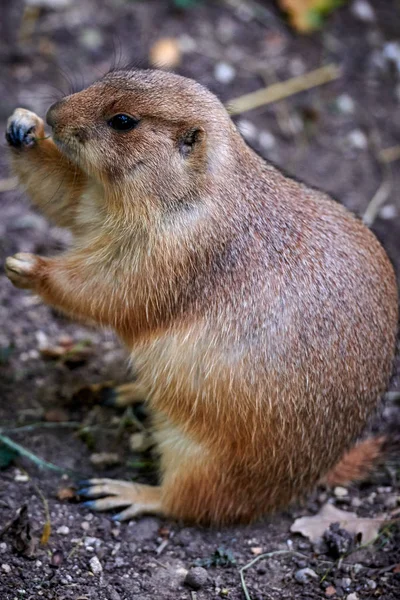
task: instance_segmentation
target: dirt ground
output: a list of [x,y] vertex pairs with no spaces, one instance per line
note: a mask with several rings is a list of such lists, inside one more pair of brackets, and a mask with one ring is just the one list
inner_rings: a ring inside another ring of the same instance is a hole
[[[123,349],[111,332],[99,332],[71,322],[25,292],[15,289],[0,271],[0,425],[2,433],[40,457],[68,471],[69,475],[38,468],[27,458],[17,458],[0,472],[0,585],[0,599],[119,600],[245,598],[239,570],[260,553],[294,549],[303,555],[284,554],[261,560],[245,572],[248,600],[333,598],[393,600],[400,597],[400,529],[395,519],[386,526],[376,542],[338,561],[329,549],[289,531],[295,517],[315,515],[326,501],[362,516],[395,515],[400,503],[400,463],[394,459],[381,466],[367,482],[332,492],[319,489],[303,503],[252,526],[211,530],[148,517],[120,525],[112,521],[109,514],[94,514],[78,502],[71,488],[76,479],[96,474],[151,482],[156,476],[151,457],[130,450],[129,436],[137,430],[132,417],[94,403],[89,385],[106,381],[124,382],[130,379]],[[43,115],[50,104],[71,89],[91,82],[116,62],[148,66],[149,51],[156,40],[165,36],[177,39],[183,51],[177,72],[200,80],[225,101],[329,63],[339,64],[343,72],[339,80],[234,118],[249,143],[266,158],[310,184],[326,190],[361,217],[377,192],[383,202],[372,225],[400,273],[400,2],[393,0],[351,2],[334,13],[322,31],[305,38],[292,33],[273,2],[199,2],[191,9],[177,10],[172,1],[84,0],[41,0],[39,9],[30,9],[21,24],[18,11],[24,2],[15,2],[12,12],[1,14],[0,135],[4,139],[5,120],[17,105],[27,107]],[[68,234],[52,226],[30,207],[27,197],[14,187],[8,170],[6,147],[2,143],[0,159],[0,261],[20,250],[51,256],[68,245]],[[385,404],[369,428],[381,434],[400,425],[400,368],[396,369]],[[208,574],[196,590],[183,582],[187,570],[200,563]],[[44,357],[43,346],[73,346],[58,359]],[[113,466],[94,465],[97,453],[115,453]],[[37,544],[47,520],[51,522],[51,534],[47,544]],[[19,508],[26,505],[28,516],[9,526]],[[302,576],[303,568],[311,568],[313,575]]]

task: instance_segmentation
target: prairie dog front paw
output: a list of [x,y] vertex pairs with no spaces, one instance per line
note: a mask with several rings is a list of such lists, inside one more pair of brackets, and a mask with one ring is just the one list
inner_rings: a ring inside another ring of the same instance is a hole
[[42,119],[33,112],[22,108],[17,108],[7,121],[6,140],[11,147],[18,149],[25,148],[29,148],[35,145],[37,137],[44,137],[44,123]]
[[7,276],[16,287],[26,289],[34,289],[38,276],[38,269],[41,259],[36,255],[28,253],[19,253],[11,257],[7,257],[5,265],[5,271]]

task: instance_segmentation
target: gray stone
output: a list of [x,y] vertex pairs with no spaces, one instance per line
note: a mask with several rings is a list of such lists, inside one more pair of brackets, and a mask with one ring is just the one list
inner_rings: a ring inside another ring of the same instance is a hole
[[190,587],[195,590],[199,590],[207,584],[208,578],[208,573],[204,568],[200,567],[192,567],[188,572],[185,578],[184,583]]

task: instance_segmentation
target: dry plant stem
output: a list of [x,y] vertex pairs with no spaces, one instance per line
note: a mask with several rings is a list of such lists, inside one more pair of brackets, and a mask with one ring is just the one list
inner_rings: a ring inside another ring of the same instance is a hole
[[8,437],[0,434],[0,442],[20,455],[25,457],[38,466],[44,468],[58,472],[63,474],[68,473],[72,474],[75,476],[79,476],[79,474],[75,473],[68,469],[64,469],[42,459],[38,457],[30,451],[26,449],[12,440]]
[[31,424],[18,427],[10,428],[0,428],[0,433],[3,432],[8,434],[11,433],[17,433],[22,432],[33,431],[39,428],[50,429],[63,428],[78,429],[82,427],[82,423],[72,422],[43,422],[31,423]]
[[377,129],[372,128],[369,139],[373,155],[381,171],[381,182],[372,198],[369,202],[362,218],[365,225],[371,228],[378,214],[380,209],[386,202],[391,192],[392,188],[391,168],[387,161],[382,160],[381,151],[381,137],[380,133]]
[[334,64],[330,64],[300,76],[289,79],[283,82],[276,83],[252,93],[234,99],[227,103],[228,112],[232,115],[239,114],[286,98],[298,93],[330,82],[340,77],[340,68]]
[[385,398],[386,400],[390,402],[394,402],[400,400],[400,392],[396,391],[390,391],[386,393]]
[[45,521],[42,534],[40,541],[43,546],[47,544],[51,534],[51,520],[49,507],[48,502],[46,498],[41,490],[37,484],[32,482],[35,489],[41,500],[42,501],[45,515]]
[[381,150],[379,156],[383,163],[389,163],[400,159],[400,145],[399,145],[387,148]]
[[250,595],[245,581],[244,572],[253,566],[259,561],[263,559],[268,559],[274,556],[282,555],[286,555],[297,556],[303,559],[307,558],[306,555],[300,553],[295,551],[289,550],[278,550],[263,554],[258,556],[248,563],[239,569],[240,576],[242,589],[246,600],[252,600]]
[[370,201],[365,211],[362,219],[365,225],[371,227],[375,220],[380,209],[386,201],[392,189],[392,183],[386,170],[384,178],[373,197]]
[[[256,564],[260,560],[272,558],[274,556],[284,555],[295,556],[304,559],[310,558],[301,553],[290,550],[279,550],[259,555],[247,564],[239,569],[241,583],[244,594],[246,600],[252,600],[247,587],[244,576],[244,572]],[[327,576],[334,566],[338,564],[346,555],[342,555],[336,562],[331,561],[321,560],[318,559],[321,564],[328,564],[329,568],[322,577],[321,582],[324,581]],[[376,542],[381,537],[384,532],[381,532],[374,540],[358,547],[357,546],[357,551],[370,546]],[[397,519],[393,519],[394,522]],[[348,553],[352,555],[352,552]]]

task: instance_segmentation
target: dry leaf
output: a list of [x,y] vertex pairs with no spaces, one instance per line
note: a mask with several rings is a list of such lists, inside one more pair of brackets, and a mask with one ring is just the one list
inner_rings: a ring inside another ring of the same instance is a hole
[[318,541],[329,526],[334,523],[339,523],[342,528],[355,535],[362,534],[362,543],[367,543],[371,542],[378,536],[379,530],[385,520],[383,517],[371,518],[360,518],[354,513],[343,511],[338,509],[330,504],[325,504],[317,515],[310,517],[303,517],[295,520],[291,528],[291,532],[297,532],[308,538],[313,542]]
[[75,489],[71,487],[61,487],[57,492],[57,498],[61,501],[68,501],[77,500],[78,498],[77,494]]
[[279,3],[283,10],[288,13],[289,19],[292,26],[300,32],[305,33],[318,29],[321,26],[323,17],[328,14],[343,3],[344,0],[279,0]]
[[181,53],[178,41],[173,38],[162,38],[155,43],[150,50],[149,59],[152,66],[160,68],[172,69],[178,66],[181,61]]
[[69,336],[61,336],[57,344],[52,344],[44,333],[39,331],[36,335],[38,342],[39,350],[43,358],[54,359],[54,360],[61,359],[66,365],[72,366],[86,362],[93,352],[92,345],[90,340],[83,340],[75,343]]
[[61,408],[54,408],[46,411],[44,415],[44,419],[46,422],[59,423],[65,422],[69,421],[70,417],[69,413],[63,409]]
[[14,550],[20,555],[31,558],[35,556],[36,553],[38,540],[31,532],[31,525],[27,507],[28,506],[24,505],[16,511],[15,515],[3,528],[0,532],[0,538],[7,532],[11,539],[11,543]]

